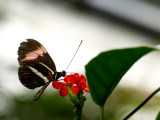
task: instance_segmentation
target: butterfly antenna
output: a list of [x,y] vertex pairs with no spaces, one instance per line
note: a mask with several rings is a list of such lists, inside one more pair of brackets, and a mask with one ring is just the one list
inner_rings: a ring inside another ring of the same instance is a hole
[[83,41],[82,39],[75,53],[67,67],[65,71],[67,71],[68,68],[73,60],[79,49]]

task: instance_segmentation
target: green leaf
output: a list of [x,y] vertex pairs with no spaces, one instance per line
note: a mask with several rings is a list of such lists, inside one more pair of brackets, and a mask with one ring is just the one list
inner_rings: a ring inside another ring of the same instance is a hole
[[159,112],[156,118],[156,120],[160,120],[160,112]]
[[100,106],[104,106],[105,103],[107,99],[119,82],[120,80],[123,76],[131,67],[137,60],[146,54],[154,50],[156,50],[156,48],[147,47],[143,46],[145,47],[128,48],[124,49],[117,49],[104,52],[101,53],[90,61],[85,67],[85,70],[88,83],[91,95],[94,102]]

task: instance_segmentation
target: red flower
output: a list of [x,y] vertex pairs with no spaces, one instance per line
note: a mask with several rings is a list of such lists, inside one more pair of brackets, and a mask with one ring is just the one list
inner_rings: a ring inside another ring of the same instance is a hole
[[73,93],[76,95],[78,94],[79,90],[80,89],[84,90],[84,91],[89,93],[88,84],[86,83],[86,79],[82,74],[80,77],[78,73],[74,73],[76,74],[69,75],[64,78],[64,82],[54,81],[52,83],[53,88],[57,89],[61,89],[59,90],[59,94],[63,97],[64,97],[68,95],[68,90],[67,86],[70,87],[71,87]]
[[82,74],[80,77],[78,73],[74,73],[76,74],[72,74],[76,77],[76,84],[78,87],[79,88],[83,90],[84,90],[84,91],[89,93],[88,84],[86,83],[86,79]]

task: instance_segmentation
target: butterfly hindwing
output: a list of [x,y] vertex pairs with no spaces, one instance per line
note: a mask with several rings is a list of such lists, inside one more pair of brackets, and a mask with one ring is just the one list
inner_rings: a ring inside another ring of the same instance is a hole
[[56,67],[53,61],[48,53],[44,47],[38,41],[31,39],[27,39],[27,42],[22,42],[19,48],[18,53],[18,59],[20,66],[18,72],[19,78],[22,84],[26,87],[30,89],[34,89],[34,88],[42,86],[47,82],[49,82],[48,75],[50,73],[52,73],[53,76],[55,71],[56,71]]
[[26,87],[30,89],[33,89],[37,87],[43,86],[45,83],[45,82],[40,76],[36,75],[37,74],[33,72],[29,67],[25,65],[21,65],[18,70],[19,78],[21,83]]

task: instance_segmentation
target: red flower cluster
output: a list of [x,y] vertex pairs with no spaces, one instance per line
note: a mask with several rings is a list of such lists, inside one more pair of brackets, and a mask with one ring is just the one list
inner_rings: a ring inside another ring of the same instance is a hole
[[77,95],[80,89],[86,91],[84,92],[88,92],[89,94],[88,84],[86,83],[86,79],[82,74],[80,77],[78,73],[74,73],[76,74],[69,75],[64,78],[64,82],[54,81],[52,83],[53,88],[57,89],[61,89],[59,90],[59,94],[63,97],[64,97],[68,95],[68,90],[67,86],[71,87],[72,90],[75,95]]

